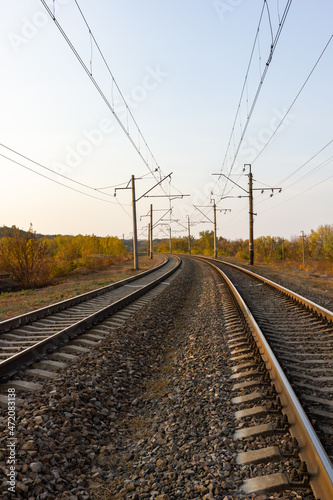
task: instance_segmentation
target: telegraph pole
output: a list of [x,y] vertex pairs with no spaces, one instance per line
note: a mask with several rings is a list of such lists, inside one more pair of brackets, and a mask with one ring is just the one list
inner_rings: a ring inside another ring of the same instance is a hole
[[302,237],[302,247],[303,261],[303,265],[305,269],[305,253],[304,242],[305,234],[304,236],[304,232],[302,229],[301,233],[302,233],[301,239]]
[[188,221],[188,243],[189,255],[191,255],[191,243],[190,226],[190,219],[189,215],[187,215]]
[[254,254],[253,233],[253,227],[254,223],[253,218],[254,213],[253,212],[253,185],[252,187],[253,180],[252,176],[251,165],[249,165],[249,251],[250,265],[254,265]]
[[134,175],[131,176],[132,196],[132,204],[133,226],[133,246],[134,266],[134,270],[136,270],[139,268],[138,263],[138,252],[137,231],[137,226],[136,209],[135,188],[135,179]]
[[148,223],[148,231],[147,240],[148,244],[147,245],[147,255],[149,258],[150,252],[150,223]]
[[132,197],[132,204],[133,226],[133,246],[134,266],[134,270],[139,269],[138,260],[138,248],[137,229],[136,208],[136,204],[140,199],[144,197],[157,186],[163,182],[166,178],[171,177],[172,173],[170,173],[142,195],[142,196],[137,199],[135,197],[135,176],[131,174],[131,179],[125,188],[115,188],[114,195],[115,197],[117,190],[130,189],[129,186],[131,183]]
[[214,250],[214,257],[217,258],[217,235],[216,218],[216,204],[214,199],[213,211],[214,215]]
[[[211,208],[211,206],[198,206],[194,205],[194,206],[208,221],[209,222],[213,224],[214,232],[214,256],[216,259],[217,255],[217,233],[216,212],[216,204],[214,199],[213,211],[214,213],[213,221],[205,214],[201,211],[199,207],[204,208]],[[231,209],[218,209],[218,211],[226,213],[227,211],[231,211]],[[207,221],[202,221],[205,222]]]
[[[244,171],[246,167],[249,167],[249,186],[248,191],[225,175],[221,173],[217,174],[211,174],[225,177],[226,179],[234,184],[244,191],[248,195],[244,196],[237,196],[238,198],[247,197],[249,198],[249,255],[250,265],[254,265],[254,248],[253,231],[254,221],[253,216],[258,214],[253,212],[253,190],[260,190],[262,193],[267,190],[272,190],[271,198],[273,196],[274,190],[279,190],[280,193],[283,188],[253,188],[253,178],[251,168],[251,164],[245,164],[243,171]],[[227,196],[223,198],[230,198]]]
[[151,203],[150,208],[150,245],[149,254],[151,260],[153,257],[153,206]]

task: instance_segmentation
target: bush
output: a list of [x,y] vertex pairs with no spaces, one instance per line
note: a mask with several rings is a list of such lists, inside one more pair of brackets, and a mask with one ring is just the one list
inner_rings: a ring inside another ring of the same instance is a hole
[[248,253],[245,251],[238,251],[235,256],[237,258],[244,260],[249,260],[249,253]]
[[20,233],[19,229],[14,227],[13,236],[2,238],[0,244],[0,268],[4,271],[10,273],[17,283],[24,288],[30,288],[43,286],[50,282],[51,278],[49,261],[47,255],[48,251],[47,244],[44,240],[38,239],[30,224],[30,229],[25,235]]

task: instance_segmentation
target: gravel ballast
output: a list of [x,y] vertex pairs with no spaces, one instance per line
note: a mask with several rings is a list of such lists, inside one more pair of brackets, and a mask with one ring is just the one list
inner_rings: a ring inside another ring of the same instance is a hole
[[[97,346],[77,363],[59,373],[59,378],[44,383],[41,392],[27,395],[23,405],[17,407],[16,433],[17,472],[15,496],[9,493],[6,479],[8,451],[6,447],[7,431],[7,419],[4,413],[1,420],[0,469],[3,474],[1,489],[3,500],[12,498],[49,499],[149,499],[164,500],[180,498],[228,500],[251,498],[239,493],[239,487],[249,475],[249,469],[236,465],[237,443],[233,438],[235,430],[235,407],[231,404],[230,357],[224,333],[220,283],[213,270],[202,271],[203,264],[186,261],[182,272],[160,296]],[[277,498],[303,498],[292,492],[287,496],[283,493],[271,496],[259,495],[256,499]]]

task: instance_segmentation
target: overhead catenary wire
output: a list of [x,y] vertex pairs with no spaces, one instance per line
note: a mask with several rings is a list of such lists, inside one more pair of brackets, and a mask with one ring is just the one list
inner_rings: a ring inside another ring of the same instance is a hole
[[264,210],[266,211],[271,210],[280,206],[281,205],[286,203],[292,200],[297,197],[298,197],[311,190],[333,178],[333,175],[330,175],[330,176],[321,181],[314,185],[313,185],[306,189],[285,200],[282,201],[276,205],[270,207]]
[[[264,3],[261,12],[258,25],[249,60],[241,93],[237,107],[236,114],[233,123],[227,147],[223,161],[221,171],[226,161],[227,156],[230,151],[230,146],[234,138],[234,133],[235,127],[238,117],[239,111],[240,113],[241,103],[243,98],[244,92],[247,87],[249,73],[257,41],[264,11],[265,5],[265,1]],[[235,143],[234,146],[234,155],[236,151]],[[248,114],[249,116],[249,111]]]
[[289,188],[291,187],[315,173],[326,166],[332,161],[333,157],[332,155],[331,157],[325,160],[320,164],[305,174],[300,178],[296,180],[290,184],[285,187],[284,189]]
[[[0,146],[12,152],[30,162],[52,173],[83,187],[96,191],[99,191],[99,189],[93,187],[71,178],[44,165],[36,161],[9,147],[2,143],[0,143]],[[101,193],[107,196],[113,197],[113,196],[107,193]]]
[[[310,176],[315,173],[322,168],[328,165],[333,159],[332,155],[325,160],[318,165],[314,167],[300,178],[282,188],[284,193],[290,188],[304,179]],[[328,147],[333,143],[333,138],[324,146],[313,155],[305,162],[284,179],[277,184],[281,185],[288,180],[294,175],[308,164]],[[333,176],[329,176],[329,177],[306,189],[277,204],[264,209],[261,213],[275,208],[290,201],[299,196],[309,191],[327,181],[333,177]],[[237,211],[233,215],[225,225],[228,226],[236,219],[245,211],[247,210],[247,205]],[[267,201],[267,198],[260,200],[256,201],[256,206],[261,204]],[[256,181],[265,186],[270,187],[265,184],[258,181]],[[260,195],[258,191],[257,200]]]
[[[112,113],[120,126],[128,138],[130,142],[142,160],[153,175],[156,170],[151,168],[148,161],[144,157],[139,148],[132,137],[128,132],[126,124],[124,124],[116,112],[114,107],[109,100],[95,79],[89,68],[87,66],[76,49],[68,36],[58,21],[53,14],[52,10],[50,9],[45,0],[40,0],[46,10],[54,22],[56,26],[72,51],[75,56],[90,79],[105,103]],[[84,21],[89,31],[89,35],[94,42],[112,78],[112,83],[117,89],[125,105],[127,111],[130,115],[136,127],[139,132],[144,143],[151,156],[152,160],[158,169],[160,168],[145,139],[133,116],[121,91],[115,80],[90,28],[76,0],[75,2]]]
[[[71,187],[52,178],[42,174],[41,173],[18,162],[2,154],[1,156],[32,172],[45,178],[60,185],[84,195],[94,198],[101,201],[105,201],[109,203],[114,205],[118,204],[126,214],[129,218],[131,216],[124,207],[124,205],[120,203],[118,199],[116,199],[116,202],[102,199],[96,196],[90,195],[79,190]],[[49,168],[21,153],[7,146],[0,142],[0,146],[28,161],[50,172],[85,188],[98,192],[101,191],[97,188],[93,188],[93,187],[71,178],[54,170]],[[101,194],[113,198],[111,194],[101,192]]]
[[[322,168],[328,165],[333,159],[332,156],[322,162],[300,178],[282,188],[284,193],[290,188],[304,179],[315,173]],[[320,185],[333,177],[329,175],[329,177],[306,189],[301,191],[300,192],[281,202],[268,208],[266,208],[261,212],[265,212],[271,210],[281,205],[286,203]],[[285,180],[289,179],[293,175],[321,153],[321,152],[333,142],[332,140],[322,148],[308,160],[299,167],[289,176]],[[238,217],[242,213],[247,209],[244,207],[234,214],[234,216],[229,220],[229,224]],[[256,202],[256,206],[261,204],[267,201],[267,197],[266,199],[260,200]],[[280,186],[283,182],[283,181],[279,183]],[[260,196],[259,192],[257,196]]]
[[[239,152],[251,118],[254,110],[270,64],[284,25],[292,2],[292,0],[288,0],[281,19],[279,15],[279,25],[274,38],[270,14],[267,2],[268,1],[264,0],[262,8],[260,13],[259,20],[245,76],[232,127],[228,143],[220,171],[221,175],[226,163],[228,156],[230,156],[231,165],[229,171],[228,176],[230,176],[235,164]],[[260,28],[262,23],[265,8],[267,9],[269,26],[272,40],[271,43],[269,55],[266,62],[265,67],[252,102],[250,109],[248,109],[248,91],[247,87],[249,74],[252,63],[256,45],[258,40]],[[240,139],[237,145],[235,143],[235,128],[240,112],[245,90],[246,92],[246,98],[247,116],[245,124],[242,130]],[[221,198],[227,193],[225,193],[228,183],[228,179],[224,184],[223,190]],[[212,190],[212,192],[220,181],[221,176],[218,177]],[[231,152],[231,145],[234,145],[233,158]],[[234,188],[232,186],[227,194]]]
[[[329,164],[333,160],[333,156],[330,157],[323,161],[318,165],[314,167],[308,172],[301,177],[283,187],[283,192],[284,192],[296,184],[300,183],[303,180],[315,173]],[[294,170],[294,171],[281,181],[278,184],[282,186],[283,184],[299,171],[307,165],[323,151],[333,142],[333,139],[332,139],[316,153],[299,167]],[[262,203],[267,200],[263,200],[258,202],[258,204]],[[307,191],[302,191],[301,193],[308,191],[309,189],[305,190]],[[324,181],[322,181],[318,184],[320,184]],[[299,195],[294,195],[297,196]]]
[[[240,138],[237,145],[231,165],[229,169],[228,175],[230,175],[233,169],[245,135],[262,88],[270,64],[284,25],[292,2],[292,0],[288,0],[283,14],[273,41],[271,44],[269,55],[266,62],[265,68],[261,77],[254,97]],[[235,125],[237,118],[243,97],[244,91],[250,68],[252,62],[253,54],[262,20],[264,9],[266,6],[269,13],[266,0],[265,0],[262,9],[255,39],[252,50],[241,94],[234,122]],[[222,174],[230,143],[229,141],[223,163],[220,171]],[[223,191],[223,195],[227,186],[228,180],[226,180]],[[230,135],[233,137],[234,131],[234,124]],[[220,178],[218,178],[215,184],[217,184]],[[269,17],[269,23],[270,21],[270,15]]]
[[256,159],[252,160],[252,164],[256,163],[255,162],[263,152],[271,141],[277,132],[287,116],[299,97],[310,78],[322,57],[329,45],[333,37],[333,35],[332,34],[328,41],[321,53],[306,79],[301,88],[294,99],[286,112],[282,118],[272,134],[269,139],[255,158]]
[[[76,57],[94,85],[126,135],[134,148],[155,179],[160,181],[165,174],[162,171],[143,134],[128,105],[124,96],[113,75],[109,66],[97,41],[77,0],[74,0],[78,10],[88,30],[91,43],[91,54],[90,71],[84,62],[60,24],[52,13],[45,0],[41,0],[42,3],[57,27]],[[112,103],[110,103],[108,99],[94,78],[92,72],[92,57],[93,51],[92,46],[92,42],[94,43],[111,78],[111,99]],[[113,93],[113,88],[116,88],[122,101],[125,106],[126,114],[126,123],[124,124],[118,115],[115,110],[115,105]],[[138,145],[129,132],[128,116],[130,116],[133,123],[137,131],[138,137]],[[145,145],[147,158],[146,159],[141,151],[141,142]],[[149,164],[149,154],[155,167],[153,169]],[[161,190],[165,193],[166,192],[161,184]],[[182,194],[175,186],[172,187]]]
[[332,139],[316,153],[309,159],[291,173],[281,181],[280,180],[279,184],[283,184],[284,183],[288,180],[300,170],[303,168],[311,161],[316,157],[330,145],[333,141],[333,139]]
[[[306,85],[317,66],[322,57],[327,49],[333,37],[332,34],[329,39],[302,86],[294,99],[273,133],[262,149],[256,157],[252,162],[252,164],[256,161],[268,145],[289,113],[292,108]],[[277,183],[280,185],[282,185],[290,178],[303,168],[317,156],[333,142],[333,139],[332,139],[308,160],[282,180]],[[327,165],[331,158],[329,158],[299,179],[288,185],[283,187],[284,191],[298,183],[300,181],[314,173],[320,169]],[[259,204],[265,201],[267,200],[261,200]],[[227,193],[229,194],[231,190]]]
[[42,173],[35,170],[1,153],[0,152],[0,156],[7,160],[8,160],[20,166],[25,169],[53,182],[66,188],[79,193],[86,196],[108,203],[115,205],[115,204],[118,204],[109,200],[103,199],[93,195],[89,194],[67,185],[43,174]]
[[[266,62],[265,68],[262,75],[258,86],[248,115],[246,121],[244,129],[239,141],[233,160],[232,164],[229,170],[229,176],[232,171],[246,131],[253,113],[263,84],[269,67],[280,35],[287,16],[292,0],[288,0],[283,16],[275,37],[271,46],[269,56]],[[266,4],[266,1],[263,3]]]

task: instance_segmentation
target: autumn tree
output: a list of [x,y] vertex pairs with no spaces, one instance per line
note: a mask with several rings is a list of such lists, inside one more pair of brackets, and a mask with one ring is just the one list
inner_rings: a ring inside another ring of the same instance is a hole
[[14,227],[13,232],[11,237],[5,237],[1,239],[0,246],[0,268],[4,271],[10,273],[15,280],[24,288],[30,288],[42,286],[50,281],[49,263],[47,258],[48,248],[46,241],[36,237],[31,224],[29,230],[25,235],[21,234],[18,228]]
[[312,230],[309,238],[309,248],[312,257],[316,259],[327,260],[333,260],[333,225],[325,225],[323,226],[319,226],[316,231]]

